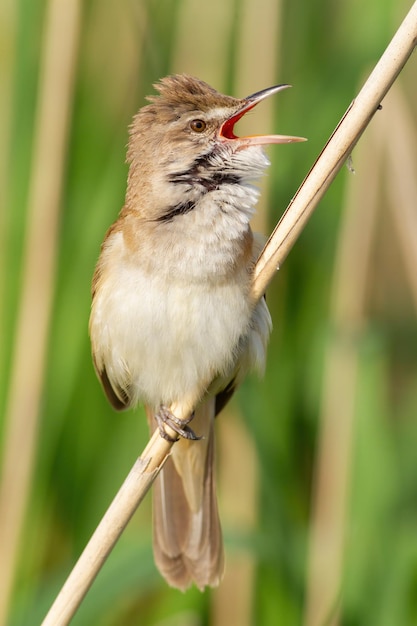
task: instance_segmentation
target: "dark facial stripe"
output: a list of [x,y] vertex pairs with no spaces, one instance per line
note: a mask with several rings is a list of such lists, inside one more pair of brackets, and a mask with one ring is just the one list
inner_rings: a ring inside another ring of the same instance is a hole
[[159,217],[156,221],[161,222],[165,222],[170,221],[179,215],[183,215],[193,210],[195,206],[195,202],[189,201],[177,204],[168,208],[164,214]]
[[234,174],[225,172],[207,171],[205,176],[200,176],[191,170],[190,172],[179,172],[174,174],[169,178],[169,182],[179,184],[200,185],[205,188],[206,192],[218,189],[223,184],[240,184],[240,177]]
[[241,182],[239,176],[226,170],[221,171],[212,166],[210,153],[196,159],[189,169],[185,171],[176,172],[169,177],[169,182],[176,184],[188,184],[194,186],[202,186],[207,192],[215,190],[222,184],[238,184]]

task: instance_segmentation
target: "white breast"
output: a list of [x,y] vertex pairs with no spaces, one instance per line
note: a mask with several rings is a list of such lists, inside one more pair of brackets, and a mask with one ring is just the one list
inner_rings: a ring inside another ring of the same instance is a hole
[[141,401],[156,407],[162,404],[170,405],[174,401],[193,396],[197,401],[215,376],[224,373],[233,366],[240,337],[247,333],[252,312],[241,286],[229,282],[214,286],[208,283],[186,285],[183,280],[169,282],[154,276],[151,280],[137,268],[120,266],[112,269],[94,299],[90,329],[92,342],[98,366],[104,365],[110,380],[124,388],[130,388],[129,394],[135,402]]

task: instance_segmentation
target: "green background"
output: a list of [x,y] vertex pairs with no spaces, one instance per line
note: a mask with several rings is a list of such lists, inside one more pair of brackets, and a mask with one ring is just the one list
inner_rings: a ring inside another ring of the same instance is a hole
[[[352,158],[354,173],[343,168],[267,292],[274,325],[264,380],[248,379],[221,419],[231,425],[219,427],[220,510],[222,514],[231,593],[190,591],[185,594],[169,589],[152,564],[150,500],[148,496],[114,550],[73,621],[74,625],[282,625],[410,626],[417,623],[417,292],[410,268],[417,267],[416,250],[399,235],[402,218],[402,192],[417,174],[415,155],[417,114],[416,59],[412,57],[395,87],[407,110],[394,103],[378,112],[378,132],[367,130]],[[103,236],[123,204],[127,171],[125,156],[128,124],[157,79],[171,72],[193,73],[227,94],[242,97],[276,83],[291,83],[293,88],[261,105],[247,122],[252,132],[274,132],[306,136],[309,143],[268,148],[272,164],[265,181],[258,225],[269,234],[338,121],[391,38],[411,4],[403,0],[229,0],[118,0],[86,0],[80,4],[73,89],[68,98],[69,110],[57,228],[50,231],[57,249],[52,283],[38,276],[35,288],[51,294],[51,310],[44,365],[39,367],[29,344],[24,357],[29,376],[40,376],[41,398],[33,398],[25,381],[15,390],[11,384],[25,275],[25,237],[29,228],[30,183],[36,166],[34,159],[46,32],[47,3],[37,0],[5,1],[1,10],[0,246],[0,416],[2,424],[15,394],[33,410],[38,422],[33,433],[22,431],[22,450],[34,449],[28,495],[13,482],[23,464],[19,450],[13,455],[16,472],[9,480],[9,498],[21,503],[24,519],[13,570],[13,590],[5,623],[11,626],[39,624],[100,519],[148,439],[143,409],[116,415],[105,400],[92,368],[88,335],[91,278]],[[394,119],[403,120],[413,153],[388,152],[397,134]],[[376,182],[375,213],[363,257],[359,242],[366,227],[372,181]],[[356,227],[348,228],[346,215],[357,215]],[[226,472],[242,476],[236,489]],[[1,431],[5,459],[8,426]],[[37,317],[33,316],[32,334],[38,336]],[[65,62],[52,48],[54,63]],[[329,585],[336,589],[326,600]]]

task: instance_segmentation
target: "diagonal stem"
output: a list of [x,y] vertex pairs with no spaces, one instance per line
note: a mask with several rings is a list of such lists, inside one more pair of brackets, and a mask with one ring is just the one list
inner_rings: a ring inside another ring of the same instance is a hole
[[313,166],[289,205],[268,241],[259,259],[255,268],[252,292],[255,299],[259,299],[264,292],[296,241],[314,210],[348,157],[398,75],[406,63],[417,43],[417,2],[415,2],[356,98],[350,105]]

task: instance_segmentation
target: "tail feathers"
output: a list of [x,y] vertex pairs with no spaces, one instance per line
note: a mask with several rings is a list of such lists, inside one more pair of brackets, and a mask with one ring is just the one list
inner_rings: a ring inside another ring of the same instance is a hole
[[[190,476],[184,481],[181,475],[196,463],[188,463],[187,455],[195,454],[200,442],[179,441],[174,445],[175,462],[170,456],[154,485],[154,556],[156,564],[161,573],[171,586],[184,590],[194,583],[200,590],[207,586],[215,586],[219,584],[224,570],[223,543],[216,498],[214,476],[214,445],[213,416],[211,415],[206,438],[200,452],[206,457],[202,459],[202,470],[193,477],[203,485],[189,493]],[[195,493],[200,494],[199,502],[195,501]],[[196,415],[196,423],[200,422],[201,415]],[[213,414],[214,402],[209,401]],[[207,414],[207,405],[202,410]]]

